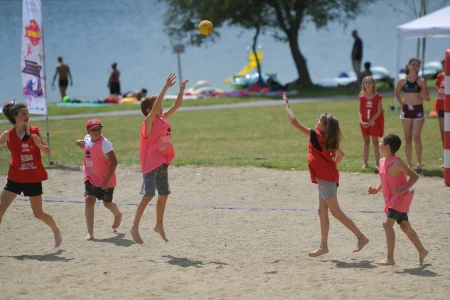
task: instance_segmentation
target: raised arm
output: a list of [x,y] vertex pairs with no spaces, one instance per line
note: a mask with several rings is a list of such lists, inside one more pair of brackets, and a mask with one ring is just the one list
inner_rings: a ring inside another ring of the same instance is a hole
[[156,113],[160,112],[161,108],[161,105],[164,98],[165,94],[169,88],[175,84],[175,80],[176,78],[175,74],[171,73],[170,74],[162,90],[158,96],[153,106],[151,111],[147,116],[145,120],[146,134],[148,136],[150,135],[152,128],[152,123]]
[[180,90],[175,103],[165,112],[163,113],[165,117],[165,118],[169,118],[179,107],[181,107],[184,95],[184,92],[187,82],[188,84],[188,80],[184,80],[181,84]]
[[291,124],[296,128],[309,137],[310,137],[311,133],[310,134],[311,129],[305,126],[298,122],[295,116],[291,110],[289,106],[289,101],[285,93],[283,95],[284,103],[286,110],[287,114]]

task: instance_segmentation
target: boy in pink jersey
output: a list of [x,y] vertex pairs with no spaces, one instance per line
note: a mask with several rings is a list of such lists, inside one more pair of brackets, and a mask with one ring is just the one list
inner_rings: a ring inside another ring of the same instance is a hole
[[154,232],[158,233],[164,241],[168,242],[163,226],[164,213],[166,204],[170,191],[168,180],[168,167],[175,156],[174,150],[171,138],[171,127],[166,119],[172,115],[182,104],[185,87],[188,81],[183,81],[175,104],[164,113],[161,106],[165,94],[168,89],[175,84],[175,75],[171,73],[168,78],[159,96],[144,97],[141,101],[141,108],[142,112],[146,118],[142,124],[140,136],[140,159],[141,169],[143,176],[143,181],[140,192],[143,196],[141,201],[138,206],[133,224],[130,232],[135,243],[142,244],[143,241],[139,233],[139,226],[140,220],[145,209],[155,195],[155,187],[158,192],[158,199],[156,209],[156,225],[154,228]]
[[419,253],[419,265],[422,265],[425,258],[429,252],[423,246],[417,234],[411,226],[408,219],[408,215],[413,196],[412,186],[416,183],[419,178],[417,174],[398,157],[395,155],[401,145],[401,141],[400,137],[394,134],[387,134],[382,139],[379,145],[380,154],[384,157],[380,161],[379,172],[380,178],[380,182],[376,188],[370,186],[368,189],[368,194],[377,194],[382,188],[385,201],[385,209],[386,217],[383,223],[387,244],[387,258],[376,263],[383,266],[391,266],[395,264],[394,258],[395,236],[395,232],[393,228],[394,223],[397,222],[402,230],[413,244]]
[[112,226],[114,231],[118,228],[122,220],[122,216],[116,204],[112,202],[114,189],[116,185],[116,179],[115,170],[117,166],[117,162],[112,143],[102,135],[102,124],[100,120],[94,119],[88,121],[86,125],[87,134],[83,140],[77,140],[76,145],[85,150],[83,167],[85,174],[84,183],[85,181],[85,214],[88,232],[85,240],[94,240],[93,232],[94,222],[94,208],[96,203],[96,199],[103,200],[104,206],[112,212],[114,216],[114,222]]

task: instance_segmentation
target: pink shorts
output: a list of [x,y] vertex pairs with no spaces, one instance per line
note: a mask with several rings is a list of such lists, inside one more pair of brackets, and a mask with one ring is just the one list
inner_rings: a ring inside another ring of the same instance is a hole
[[402,109],[402,111],[400,117],[402,119],[408,120],[412,120],[417,119],[417,120],[425,118],[424,117],[424,108],[422,104],[417,105],[413,105],[403,104]]

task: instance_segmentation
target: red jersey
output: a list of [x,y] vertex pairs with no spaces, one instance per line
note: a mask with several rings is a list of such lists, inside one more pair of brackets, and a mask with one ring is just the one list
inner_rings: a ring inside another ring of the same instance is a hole
[[311,181],[317,184],[317,179],[333,182],[339,183],[339,173],[335,163],[336,151],[327,151],[324,146],[324,138],[321,132],[311,129],[310,135],[310,139],[308,149],[308,166],[310,171]]
[[32,135],[35,134],[40,136],[38,128],[39,127],[31,126],[29,127],[30,135],[26,141],[22,141],[17,134],[16,130],[13,128],[8,130],[8,148],[11,153],[11,160],[8,175],[8,179],[14,182],[21,183],[38,183],[48,179],[48,175],[42,163],[41,150],[34,142]]
[[438,89],[437,94],[436,104],[435,107],[437,111],[442,110],[444,110],[445,106],[445,76],[443,72],[442,72],[438,74],[437,79],[437,84],[436,84]]
[[[377,112],[378,107],[379,103],[382,99],[382,98],[381,94],[377,93],[372,99],[367,99],[364,95],[360,95],[360,111],[362,118],[363,121],[366,122],[370,120]],[[384,119],[383,112],[381,114],[376,121],[380,121],[380,117]]]

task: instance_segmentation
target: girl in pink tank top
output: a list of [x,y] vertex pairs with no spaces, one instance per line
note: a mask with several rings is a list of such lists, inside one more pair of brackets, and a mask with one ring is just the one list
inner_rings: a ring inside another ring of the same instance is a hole
[[148,205],[155,195],[155,188],[158,192],[158,201],[156,207],[156,225],[154,228],[154,232],[158,233],[165,242],[168,242],[164,231],[163,222],[166,203],[170,192],[168,177],[168,167],[175,156],[174,148],[172,143],[171,126],[167,120],[181,105],[187,80],[183,81],[175,104],[166,111],[162,111],[162,102],[168,89],[175,84],[175,75],[171,73],[168,77],[164,86],[158,97],[153,96],[141,98],[141,110],[145,117],[141,126],[140,137],[140,162],[143,179],[140,192],[143,196],[138,206],[131,231],[133,241],[139,244],[144,243],[139,232],[139,223],[145,209]]
[[393,226],[396,221],[404,233],[405,233],[416,248],[419,254],[419,265],[422,265],[425,257],[429,253],[423,246],[417,234],[411,226],[407,214],[409,211],[413,196],[412,187],[420,177],[398,157],[394,154],[400,149],[401,143],[400,137],[394,134],[388,134],[382,138],[379,147],[380,153],[383,157],[380,161],[379,173],[380,177],[380,182],[377,187],[368,187],[368,194],[376,194],[382,189],[385,202],[385,209],[386,217],[383,223],[387,244],[387,258],[376,263],[382,266],[395,265],[394,256],[395,234]]
[[100,120],[94,119],[88,121],[86,125],[87,134],[83,140],[77,140],[76,145],[85,150],[83,167],[85,175],[84,179],[85,185],[85,213],[88,232],[86,239],[90,240],[94,239],[93,229],[94,221],[94,209],[97,199],[102,200],[105,207],[113,213],[114,217],[114,222],[112,226],[114,231],[118,228],[121,222],[122,216],[116,204],[112,202],[113,198],[114,189],[116,185],[116,177],[115,170],[117,166],[117,160],[114,152],[112,143],[102,135],[102,124]]

